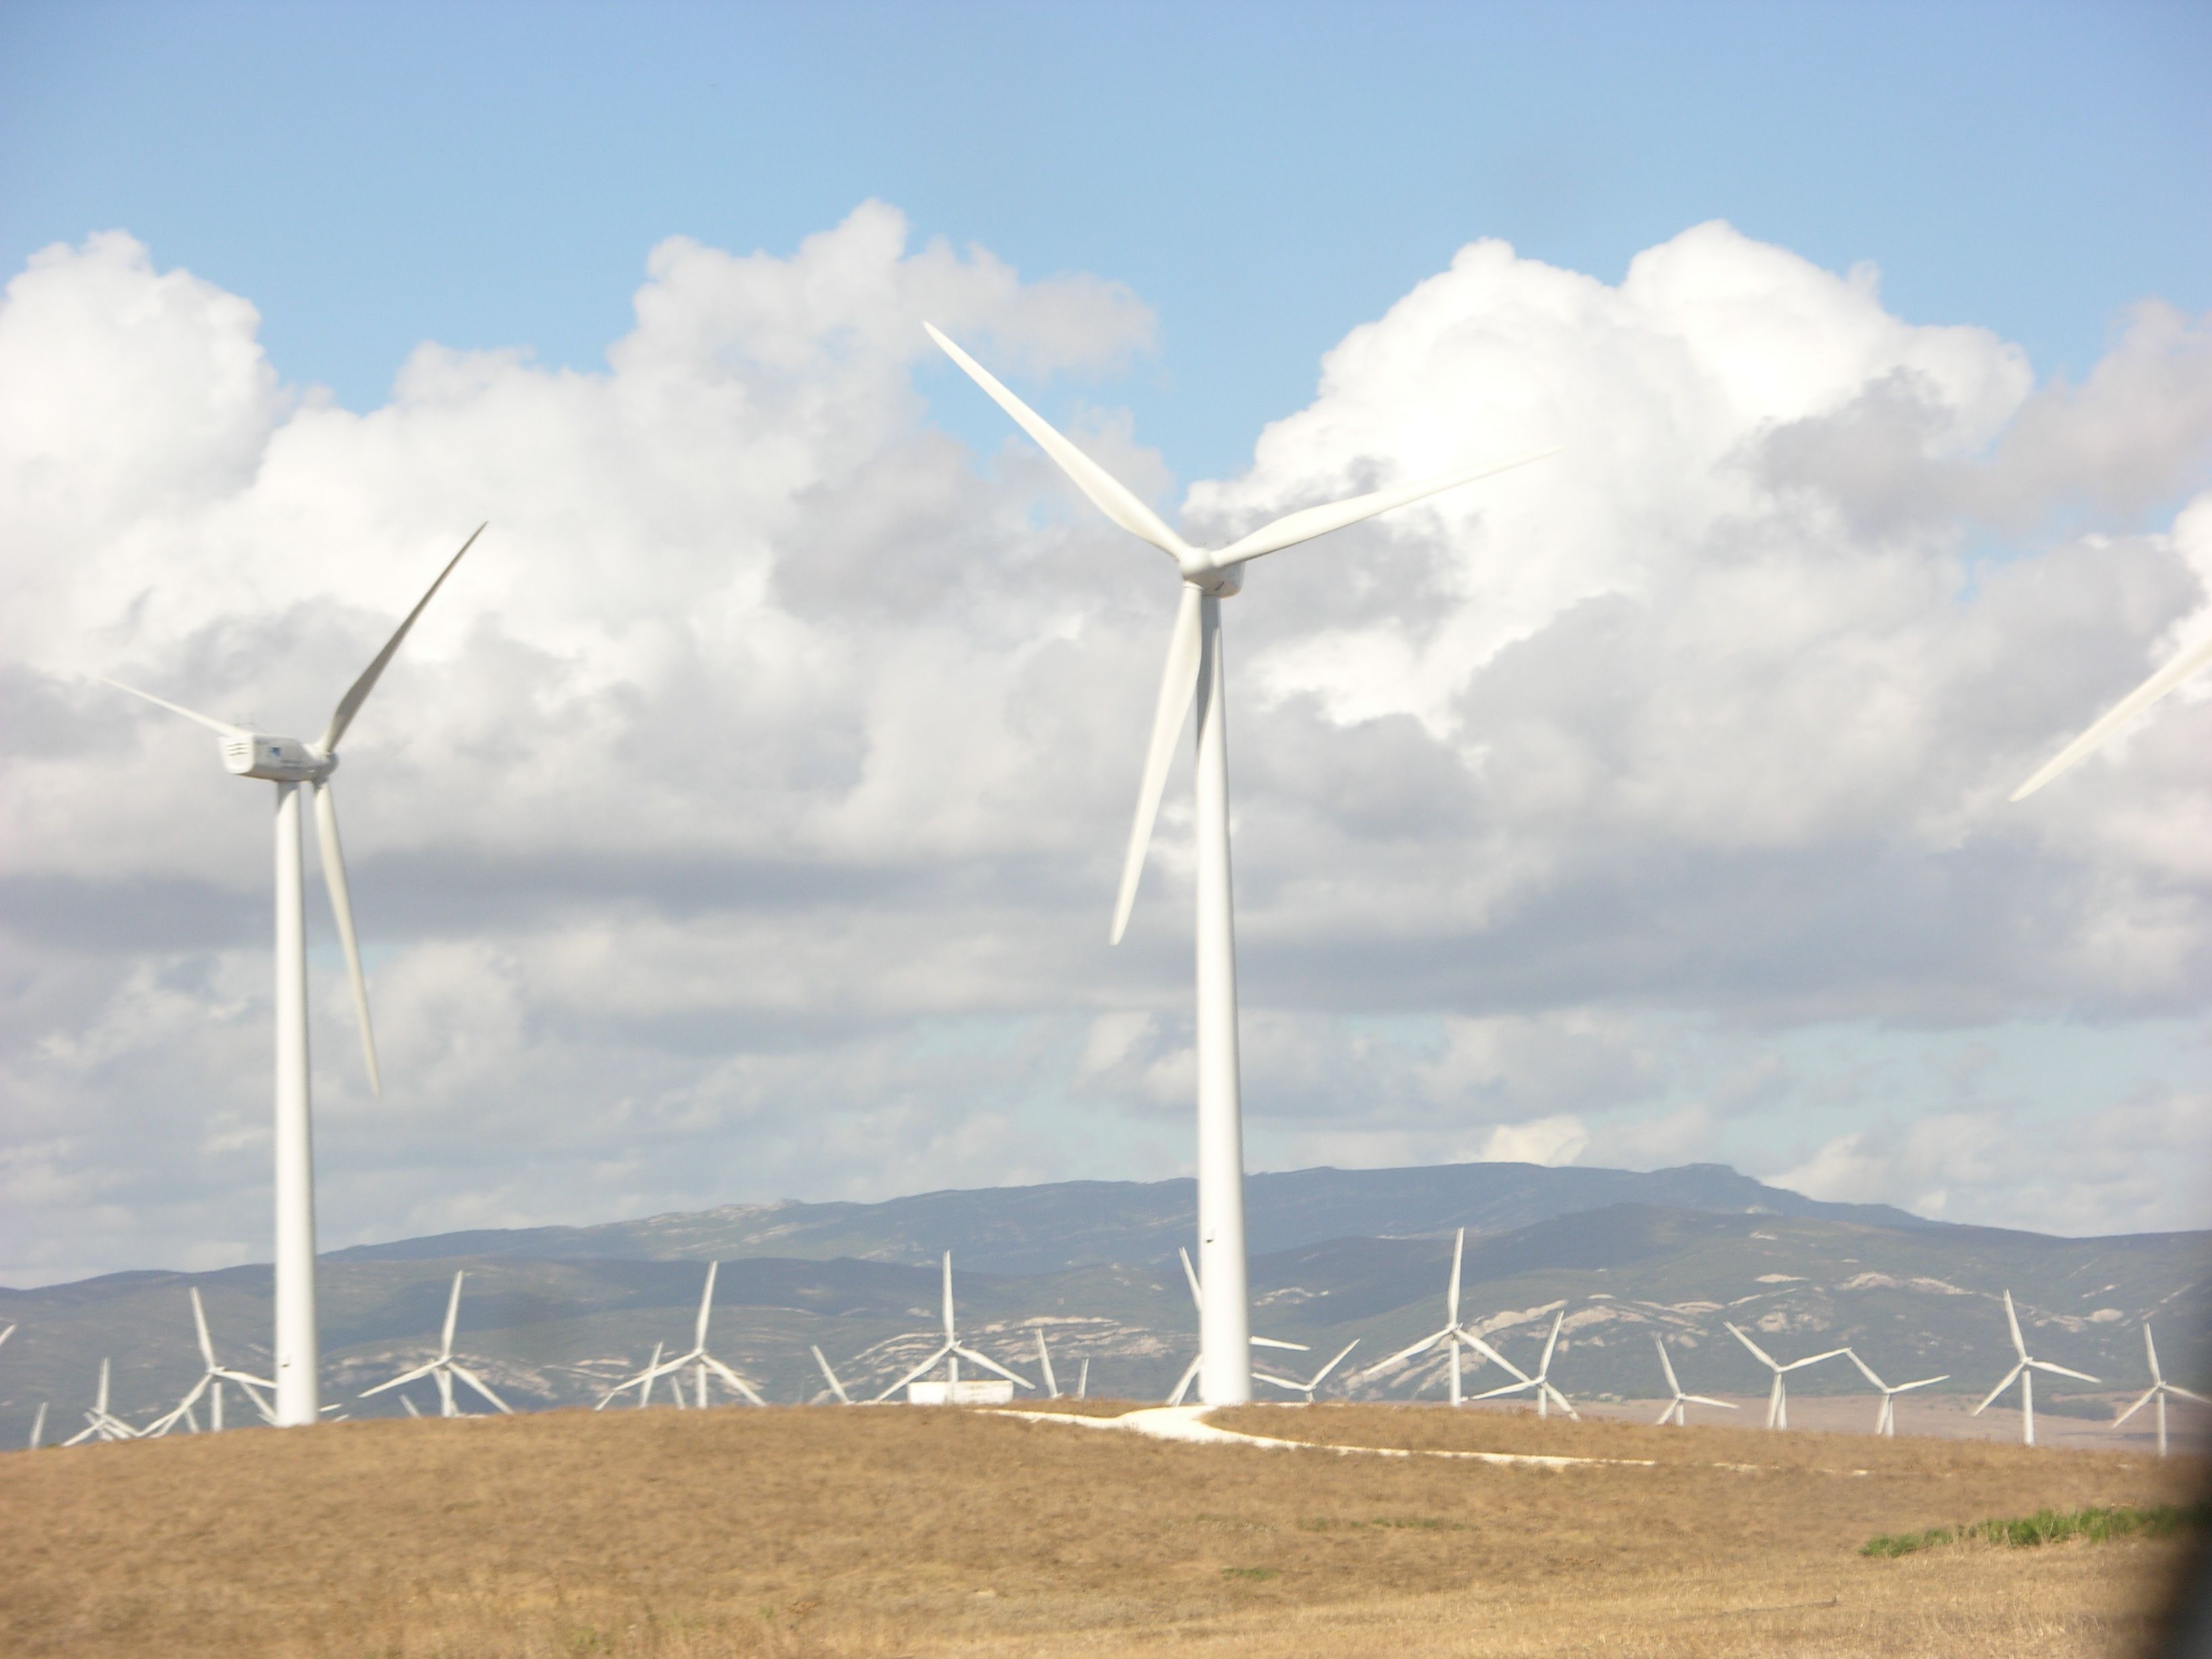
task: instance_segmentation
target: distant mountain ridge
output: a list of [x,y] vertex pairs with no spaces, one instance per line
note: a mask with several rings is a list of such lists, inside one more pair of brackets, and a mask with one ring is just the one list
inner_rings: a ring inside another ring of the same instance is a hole
[[[994,1273],[1044,1273],[1093,1265],[1160,1261],[1189,1241],[1194,1226],[1195,1183],[1188,1178],[1151,1182],[1083,1182],[928,1193],[872,1203],[788,1201],[710,1209],[588,1225],[469,1231],[360,1246],[330,1253],[336,1261],[400,1261],[468,1257],[580,1261],[739,1259],[761,1256],[923,1263],[951,1249],[963,1266]],[[1729,1215],[1767,1214],[1913,1231],[1948,1227],[1888,1206],[1828,1203],[1760,1182],[1723,1164],[1697,1164],[1647,1172],[1504,1163],[1475,1163],[1378,1170],[1318,1168],[1247,1176],[1249,1247],[1256,1254],[1300,1249],[1339,1238],[1422,1236],[1467,1226],[1472,1234],[1504,1233],[1562,1217],[1624,1204]]]

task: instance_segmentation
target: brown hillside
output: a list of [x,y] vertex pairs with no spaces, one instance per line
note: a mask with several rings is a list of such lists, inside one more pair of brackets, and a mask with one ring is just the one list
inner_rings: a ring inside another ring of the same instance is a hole
[[955,1411],[808,1409],[553,1413],[526,1419],[349,1424],[0,1456],[0,1649],[11,1655],[432,1656],[1020,1655],[1710,1655],[2129,1654],[2139,1650],[2179,1558],[2178,1545],[2135,1540],[2019,1550],[1963,1546],[1885,1561],[1856,1553],[1873,1534],[2086,1503],[2157,1503],[2190,1496],[2198,1468],[2130,1455],[1932,1441],[1557,1422],[1422,1408],[1343,1407],[1221,1413],[1216,1420],[1268,1434],[1370,1443],[1663,1459],[1659,1468],[1602,1466],[1549,1471],[1440,1460],[1159,1443],[1129,1434]]

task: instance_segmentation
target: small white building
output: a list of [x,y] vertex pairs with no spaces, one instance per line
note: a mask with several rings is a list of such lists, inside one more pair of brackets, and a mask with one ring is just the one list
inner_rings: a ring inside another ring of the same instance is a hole
[[920,1406],[1001,1406],[1012,1403],[1015,1384],[1004,1379],[948,1382],[942,1380],[918,1381],[907,1385],[907,1403]]

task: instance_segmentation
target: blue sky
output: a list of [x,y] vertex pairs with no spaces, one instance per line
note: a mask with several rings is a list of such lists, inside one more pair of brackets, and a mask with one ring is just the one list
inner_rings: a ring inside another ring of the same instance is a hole
[[[672,233],[734,250],[783,252],[870,196],[902,207],[921,234],[982,243],[1033,277],[1079,270],[1127,282],[1158,314],[1158,354],[1110,391],[1184,479],[1241,466],[1259,428],[1307,398],[1320,353],[1480,235],[1503,236],[1524,254],[1615,281],[1632,253],[1712,216],[1835,270],[1875,260],[1890,309],[1913,322],[1976,321],[2028,348],[2040,373],[2080,373],[2100,355],[2118,309],[2150,294],[2195,313],[2212,305],[2212,10],[2193,4],[999,5],[126,4],[18,0],[0,21],[0,251],[11,269],[36,247],[111,227],[261,307],[264,342],[289,379],[327,384],[349,408],[374,406],[416,343],[532,348],[544,362],[594,368],[627,322],[647,248]],[[972,398],[954,398],[946,420],[983,426]]]
[[1249,1158],[1255,1168],[1521,1158],[1643,1166],[1711,1158],[1826,1196],[2077,1232],[2212,1222],[2212,907],[2203,763],[2212,702],[2186,697],[2020,809],[2009,787],[2212,617],[2212,17],[2203,5],[206,5],[15,3],[0,15],[0,1279],[265,1256],[267,963],[264,807],[88,677],[107,672],[210,709],[313,720],[469,526],[493,523],[349,735],[347,834],[388,1086],[367,1097],[321,902],[310,899],[325,1240],[1087,1175],[1156,1176],[1189,1167],[1188,817],[1176,775],[1128,943],[1103,941],[1172,583],[1096,517],[920,332],[933,315],[1162,504],[1245,527],[1380,476],[1559,441],[1560,459],[1259,567],[1233,622],[1237,885]]

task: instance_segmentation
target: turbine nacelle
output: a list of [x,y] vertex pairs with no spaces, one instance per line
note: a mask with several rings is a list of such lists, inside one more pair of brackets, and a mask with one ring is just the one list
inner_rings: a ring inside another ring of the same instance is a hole
[[327,778],[337,767],[337,756],[324,753],[300,739],[242,732],[224,738],[220,748],[225,769],[234,775],[276,782],[314,783]]
[[1185,582],[1206,596],[1219,599],[1235,596],[1242,591],[1243,578],[1242,566],[1220,567],[1194,558],[1178,561]]

